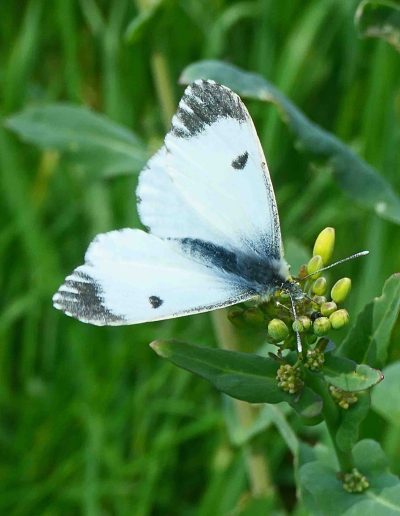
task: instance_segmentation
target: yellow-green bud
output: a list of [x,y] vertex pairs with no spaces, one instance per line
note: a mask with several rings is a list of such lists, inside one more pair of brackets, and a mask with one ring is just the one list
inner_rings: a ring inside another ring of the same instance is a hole
[[333,329],[340,329],[349,323],[349,315],[346,309],[341,309],[334,312],[329,316],[329,320]]
[[281,320],[276,318],[270,321],[268,325],[268,333],[271,338],[278,342],[285,340],[288,336],[289,334],[289,330],[285,323]]
[[314,281],[312,288],[313,293],[319,296],[323,296],[325,293],[327,289],[327,281],[325,277],[321,277],[317,279]]
[[370,486],[368,479],[363,475],[354,467],[351,472],[344,474],[342,481],[343,487],[347,492],[352,493],[360,493],[365,491]]
[[349,278],[341,278],[341,279],[337,281],[331,290],[331,296],[332,300],[339,304],[340,303],[344,301],[348,295],[351,289],[351,279]]
[[310,276],[311,274],[311,278],[314,279],[318,278],[320,274],[319,272],[315,272],[317,271],[322,268],[323,268],[323,261],[321,256],[319,255],[314,255],[309,261],[307,265],[307,271]]
[[328,227],[321,231],[316,240],[314,245],[313,252],[314,256],[318,255],[321,256],[324,265],[328,264],[333,253],[334,246],[335,242],[335,229],[331,227]]
[[326,317],[319,317],[314,321],[313,325],[313,329],[315,334],[319,336],[325,335],[331,329],[331,325],[329,319]]
[[296,319],[292,324],[292,327],[293,331],[298,332],[300,332],[299,333],[304,331],[304,328],[300,320]]
[[307,316],[303,315],[298,317],[298,320],[301,324],[304,330],[304,331],[308,331],[311,327],[311,319]]
[[326,297],[324,296],[314,296],[313,298],[313,302],[317,304],[317,305],[321,305],[325,303],[326,301]]
[[321,305],[320,310],[321,314],[324,316],[328,317],[334,312],[337,310],[337,306],[335,302],[331,301],[332,302],[326,302]]

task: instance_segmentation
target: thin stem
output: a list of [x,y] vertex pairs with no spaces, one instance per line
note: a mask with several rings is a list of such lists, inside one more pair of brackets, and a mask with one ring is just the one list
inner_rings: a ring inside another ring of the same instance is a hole
[[[247,467],[251,491],[254,496],[264,496],[268,497],[275,494],[275,489],[272,482],[268,463],[264,454],[253,445],[248,443],[245,449]],[[212,312],[212,319],[216,336],[220,347],[227,350],[236,351],[240,351],[240,338],[235,328],[229,321],[227,315],[227,311],[225,309]],[[233,402],[240,426],[244,429],[249,428],[253,423],[259,411],[258,409],[245,402],[234,399]]]
[[316,392],[320,395],[323,401],[323,415],[329,434],[331,438],[334,450],[342,473],[350,472],[354,467],[354,463],[352,453],[351,451],[345,452],[340,449],[336,441],[336,433],[338,428],[340,416],[338,409],[330,394],[327,383],[316,375],[311,373],[307,373],[307,383]]
[[[150,59],[152,73],[154,82],[161,108],[161,113],[164,125],[167,130],[170,128],[171,120],[176,108],[176,103],[174,94],[167,60],[165,56],[165,52],[162,50],[162,46],[159,41],[157,44],[158,49],[153,49]],[[137,0],[138,7],[142,11],[150,7],[152,2],[148,0]]]

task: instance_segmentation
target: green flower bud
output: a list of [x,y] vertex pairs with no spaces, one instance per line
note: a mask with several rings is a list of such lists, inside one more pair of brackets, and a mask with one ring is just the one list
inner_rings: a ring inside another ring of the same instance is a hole
[[251,307],[244,310],[244,320],[249,323],[253,325],[260,325],[264,323],[264,316],[262,312],[259,308],[255,307]]
[[330,320],[326,317],[319,317],[314,321],[313,325],[313,329],[315,334],[319,336],[325,335],[331,328]]
[[315,279],[319,277],[320,273],[316,272],[317,271],[322,268],[323,268],[323,261],[321,256],[319,255],[314,255],[309,261],[307,265],[307,270],[308,274],[310,274],[312,279]]
[[305,363],[304,366],[312,371],[320,371],[324,364],[324,359],[325,359],[323,351],[317,348],[313,348],[315,349],[308,349],[307,351]]
[[300,320],[298,319],[292,323],[292,328],[294,332],[299,332],[299,333],[304,331],[304,328]]
[[334,312],[337,310],[337,306],[335,302],[331,301],[332,302],[326,302],[321,305],[320,310],[321,314],[324,316],[328,317]]
[[327,265],[333,253],[335,241],[335,229],[331,227],[328,227],[321,231],[316,240],[314,245],[313,252],[314,256],[318,255],[321,256],[323,265]]
[[308,331],[311,327],[311,319],[307,316],[303,315],[298,317],[298,321],[300,322],[302,326],[304,331]]
[[341,309],[334,312],[329,316],[329,318],[330,322],[333,329],[340,329],[349,323],[349,315],[346,309]]
[[276,378],[279,387],[286,392],[293,394],[301,390],[304,384],[301,378],[301,373],[300,369],[289,364],[283,364],[278,368]]
[[348,295],[350,291],[351,287],[351,279],[349,278],[343,278],[339,280],[338,280],[332,288],[331,291],[331,296],[332,300],[339,304],[339,303],[343,302]]
[[282,320],[275,318],[269,322],[268,327],[268,333],[271,338],[278,342],[285,340],[288,336],[289,334],[289,330],[285,323]]
[[317,295],[318,296],[323,296],[325,293],[327,289],[327,281],[325,277],[319,277],[313,284],[312,289],[313,293]]
[[368,479],[363,475],[354,467],[350,473],[345,473],[342,480],[343,484],[343,488],[350,493],[360,493],[365,491],[370,486]]
[[325,303],[326,301],[326,297],[324,296],[314,296],[313,299],[314,303],[318,304],[316,305],[321,305]]
[[336,403],[342,408],[346,410],[352,405],[358,401],[358,398],[356,393],[345,391],[337,387],[331,385],[329,388],[332,396]]

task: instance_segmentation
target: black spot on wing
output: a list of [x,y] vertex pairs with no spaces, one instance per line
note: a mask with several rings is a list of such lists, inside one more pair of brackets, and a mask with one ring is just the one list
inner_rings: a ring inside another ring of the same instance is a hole
[[149,299],[149,301],[152,307],[153,308],[155,309],[159,307],[163,304],[163,300],[157,296],[150,296]]
[[232,167],[235,169],[240,170],[244,169],[245,166],[248,160],[249,155],[247,151],[244,152],[244,153],[240,155],[232,161]]
[[75,270],[73,274],[67,278],[65,282],[60,288],[53,298],[54,306],[68,314],[78,319],[99,324],[112,324],[126,322],[123,316],[115,314],[105,307],[103,293],[99,284],[89,275],[79,270]]
[[199,80],[190,85],[186,90],[181,100],[176,114],[173,119],[172,126],[172,132],[176,137],[189,138],[195,136],[217,121],[222,118],[228,118],[233,119],[241,123],[247,119],[247,112],[238,95],[237,95],[227,88],[218,84],[213,81]]

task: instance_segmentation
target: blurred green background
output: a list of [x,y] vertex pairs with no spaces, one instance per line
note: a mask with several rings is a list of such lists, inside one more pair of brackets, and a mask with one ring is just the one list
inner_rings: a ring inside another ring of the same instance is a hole
[[[23,142],[5,127],[4,120],[28,107],[63,101],[90,107],[136,132],[145,155],[150,155],[161,144],[169,114],[184,89],[177,83],[182,70],[196,59],[221,59],[265,76],[298,105],[309,118],[337,136],[371,164],[400,192],[399,158],[400,56],[385,41],[360,39],[353,23],[357,0],[266,0],[244,1],[210,0],[168,0],[154,3],[143,0],[40,0],[20,1],[2,0],[0,23],[0,95],[2,123],[0,130],[1,204],[0,249],[1,270],[0,357],[0,513],[21,515],[46,514],[124,515],[175,514],[183,515],[238,514],[249,492],[245,447],[232,444],[225,422],[230,405],[211,386],[159,359],[147,345],[156,338],[173,337],[204,345],[216,345],[210,314],[123,328],[95,328],[70,319],[52,308],[51,296],[66,275],[81,262],[88,244],[96,233],[122,227],[139,227],[134,194],[138,169],[110,178],[72,162],[51,150],[43,150]],[[370,258],[344,265],[337,274],[353,277],[353,291],[349,306],[353,314],[380,291],[385,277],[399,269],[399,227],[352,202],[336,185],[329,173],[295,149],[293,139],[272,105],[247,101],[266,153],[278,201],[284,241],[289,249],[309,248],[321,228],[333,225],[337,231],[336,259],[365,248],[371,250]],[[282,496],[281,511],[293,509],[295,497],[292,461],[286,445],[272,426],[254,442],[267,453],[268,469]],[[378,438],[389,453],[394,472],[400,473],[400,450],[391,428],[374,412],[363,426],[363,435]]]

